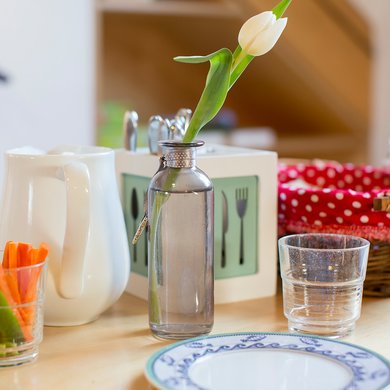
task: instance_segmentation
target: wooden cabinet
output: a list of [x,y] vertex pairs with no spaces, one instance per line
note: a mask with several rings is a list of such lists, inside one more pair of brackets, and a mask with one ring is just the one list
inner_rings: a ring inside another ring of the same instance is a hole
[[[271,127],[277,133],[277,143],[274,148],[282,157],[335,159],[341,161],[364,162],[367,157],[367,146],[369,119],[370,54],[369,31],[364,21],[345,0],[310,0],[303,2],[294,0],[287,12],[289,20],[286,30],[274,49],[266,55],[253,61],[229,94],[224,107],[234,110],[238,119],[237,127]],[[157,0],[101,0],[96,2],[99,18],[99,101],[117,101],[138,111],[142,122],[146,123],[150,115],[175,113],[180,106],[194,108],[203,88],[208,68],[207,64],[195,65],[176,63],[172,58],[178,55],[205,55],[226,46],[232,50],[237,46],[237,34],[244,20],[250,16],[273,7],[275,0],[224,0],[219,1]]]

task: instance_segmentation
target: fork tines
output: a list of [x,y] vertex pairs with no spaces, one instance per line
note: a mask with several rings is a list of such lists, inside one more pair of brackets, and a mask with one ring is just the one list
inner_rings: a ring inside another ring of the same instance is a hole
[[246,211],[248,195],[248,189],[249,188],[246,187],[242,188],[237,188],[236,191],[236,201],[237,211],[240,218],[242,218],[244,215]]

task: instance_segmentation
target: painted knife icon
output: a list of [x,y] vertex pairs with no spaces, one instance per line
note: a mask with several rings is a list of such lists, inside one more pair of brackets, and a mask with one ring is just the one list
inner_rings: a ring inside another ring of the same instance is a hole
[[223,269],[226,265],[226,253],[225,236],[228,230],[228,205],[226,195],[223,190],[222,192],[222,245],[221,262],[221,266]]
[[[131,213],[133,220],[133,229],[134,233],[136,232],[137,228],[137,222],[139,211],[138,200],[137,193],[135,188],[133,188],[131,195]],[[134,255],[133,261],[137,263],[137,256],[136,245],[133,245],[133,257]]]

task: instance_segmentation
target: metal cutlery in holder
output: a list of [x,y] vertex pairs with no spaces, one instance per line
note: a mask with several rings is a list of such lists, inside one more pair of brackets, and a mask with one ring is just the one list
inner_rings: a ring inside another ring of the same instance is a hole
[[[198,155],[198,166],[209,175],[214,185],[215,204],[214,209],[214,243],[215,303],[223,303],[274,295],[276,291],[277,265],[276,247],[277,233],[277,154],[272,152],[217,145],[207,145],[202,148]],[[141,236],[135,250],[131,243],[135,230],[143,216],[144,197],[150,181],[159,165],[158,156],[150,154],[148,149],[140,149],[136,152],[124,150],[116,150],[117,178],[121,194],[131,254],[131,273],[127,292],[147,300],[147,264],[146,233]]]

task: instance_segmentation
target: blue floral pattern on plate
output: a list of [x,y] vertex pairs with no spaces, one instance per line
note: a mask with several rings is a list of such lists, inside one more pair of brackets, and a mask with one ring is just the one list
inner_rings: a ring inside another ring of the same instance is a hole
[[315,336],[305,336],[293,334],[273,333],[233,333],[195,338],[173,344],[155,353],[149,360],[145,368],[146,375],[151,382],[160,389],[173,390],[187,389],[196,390],[209,390],[191,376],[190,371],[196,364],[219,354],[252,351],[280,351],[302,353],[337,363],[349,371],[351,379],[347,385],[343,384],[340,390],[376,390],[383,389],[390,385],[390,364],[386,359],[375,353],[355,345]]

